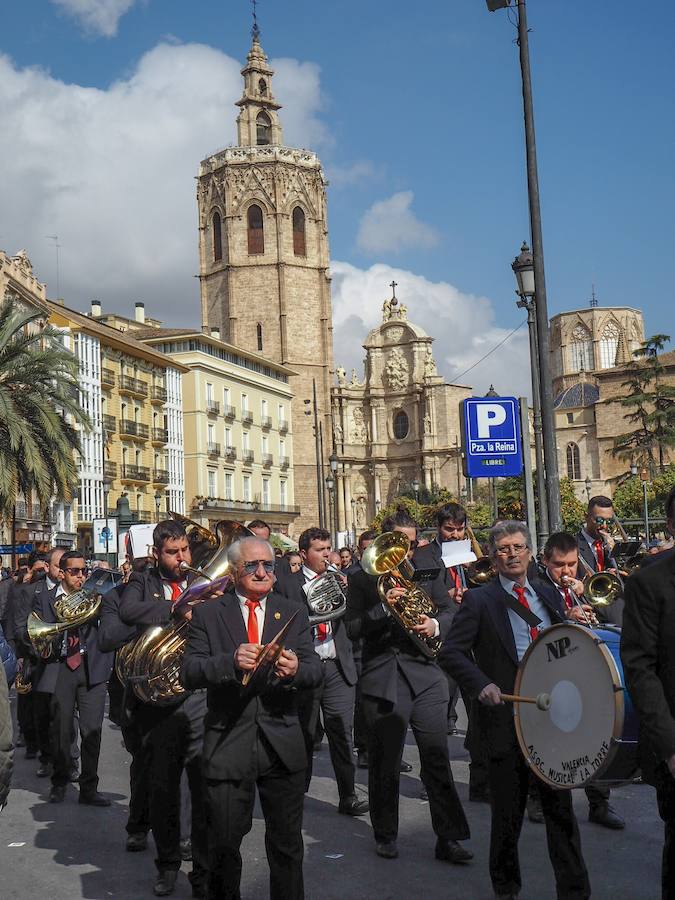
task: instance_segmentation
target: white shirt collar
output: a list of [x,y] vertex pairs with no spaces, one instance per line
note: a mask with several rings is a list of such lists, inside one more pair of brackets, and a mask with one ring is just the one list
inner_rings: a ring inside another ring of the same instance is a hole
[[[499,579],[502,586],[509,594],[514,595],[514,589],[517,584],[515,581],[509,579],[500,573],[499,575]],[[534,592],[526,577],[526,579],[523,586],[525,589],[526,594],[533,594]]]
[[[242,609],[247,611],[246,600],[248,599],[237,593],[237,597],[242,608]],[[264,597],[259,600],[259,607],[264,613],[266,608],[266,603],[267,597]]]
[[307,566],[303,565],[301,570],[306,580],[312,580],[316,578],[319,574],[308,568]]

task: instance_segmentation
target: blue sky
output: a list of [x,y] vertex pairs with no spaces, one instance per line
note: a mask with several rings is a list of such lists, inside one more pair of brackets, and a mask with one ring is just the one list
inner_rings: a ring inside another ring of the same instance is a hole
[[[279,72],[275,83],[288,143],[310,144],[320,154],[328,174],[331,253],[336,274],[336,359],[359,364],[349,345],[377,320],[391,272],[419,298],[438,287],[436,304],[466,302],[476,313],[460,352],[452,322],[436,336],[439,367],[450,378],[459,374],[520,322],[510,264],[528,230],[520,82],[515,33],[504,12],[489,14],[483,0],[430,0],[420,7],[401,0],[329,3],[260,0],[262,45]],[[237,72],[250,43],[250,4],[243,0],[188,2],[181,0],[31,0],[4,10],[0,50],[12,74],[2,104],[15,110],[0,157],[12,183],[0,210],[0,245],[10,253],[25,245],[38,273],[54,293],[54,253],[44,235],[58,233],[62,249],[61,294],[81,309],[96,292],[118,308],[146,298],[175,322],[177,304],[196,303],[196,228],[192,181],[200,158],[233,140],[234,100],[241,90]],[[550,313],[587,305],[593,282],[600,305],[637,305],[645,311],[646,332],[671,331],[675,234],[673,4],[660,0],[641,12],[624,0],[612,4],[532,0],[528,3],[548,294]],[[167,266],[138,233],[132,245],[124,244],[125,216],[133,224],[156,196],[174,192],[181,225],[164,237],[185,278],[161,281]],[[498,353],[472,373],[478,386],[501,375],[511,359]],[[420,299],[418,318],[430,333],[437,313],[432,301]],[[191,96],[202,86],[211,99],[193,114]],[[81,219],[99,210],[93,243]],[[517,359],[526,352],[522,329],[510,342]],[[143,161],[143,146],[160,161],[155,169]],[[373,315],[362,315],[357,308],[372,297]],[[35,135],[47,109],[47,128],[39,140]],[[30,211],[15,208],[36,192]],[[97,120],[95,142],[88,110]]]

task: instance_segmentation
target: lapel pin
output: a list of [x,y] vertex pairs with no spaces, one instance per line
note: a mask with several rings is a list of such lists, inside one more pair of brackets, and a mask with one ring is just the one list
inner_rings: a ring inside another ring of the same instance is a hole
[[281,618],[281,613],[277,611],[278,612],[275,612],[274,617],[277,621],[278,620]]
[[159,598],[160,596],[160,594],[155,592],[153,595],[155,598]]

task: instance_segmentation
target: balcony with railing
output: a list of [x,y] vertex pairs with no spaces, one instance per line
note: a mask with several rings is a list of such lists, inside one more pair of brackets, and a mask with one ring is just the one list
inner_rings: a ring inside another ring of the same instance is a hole
[[226,459],[231,461],[236,460],[237,456],[237,448],[231,445],[225,446],[224,454]]
[[263,415],[261,418],[261,427],[266,430],[271,429],[272,425],[272,420],[271,416],[267,415]]
[[225,512],[242,514],[243,518],[252,518],[254,513],[266,513],[272,515],[277,515],[284,519],[294,518],[300,514],[300,507],[293,505],[282,505],[267,503],[256,496],[252,501],[238,500],[208,497],[210,498],[198,497],[194,498],[192,505],[192,510],[212,510],[216,513]]
[[109,460],[104,460],[104,475],[106,478],[113,479],[117,477],[117,463]]
[[129,465],[123,464],[121,478],[122,481],[142,482],[150,482],[150,471],[148,467],[135,465]]
[[207,400],[206,407],[207,413],[210,415],[218,415],[220,411],[220,404],[218,401],[212,400]]
[[221,452],[221,445],[218,443],[209,442],[207,446],[207,452],[210,457],[216,457],[220,456]]
[[225,418],[231,420],[236,417],[236,410],[233,405],[225,404],[223,407],[223,414]]
[[143,440],[147,440],[149,436],[149,426],[129,419],[121,419],[119,429],[121,437],[132,437],[139,438]]
[[279,427],[278,429],[280,433],[284,434],[288,432],[289,428],[289,424],[287,420],[283,419],[279,419]]
[[151,432],[152,442],[158,444],[166,444],[168,441],[168,429],[161,427],[153,427]]
[[263,467],[268,468],[272,467],[273,459],[273,455],[270,453],[262,453],[262,463]]
[[155,468],[153,471],[152,479],[153,483],[158,484],[168,484],[170,480],[170,475],[169,471],[165,469]]
[[101,385],[105,387],[113,387],[116,382],[115,375],[115,371],[107,367],[101,367]]
[[150,391],[150,396],[152,401],[164,403],[167,399],[167,390],[165,386],[160,384],[152,384]]
[[119,389],[120,393],[127,393],[142,397],[148,397],[148,385],[145,381],[126,375],[122,375],[120,378],[120,384]]
[[284,455],[279,457],[279,465],[281,469],[288,469],[290,464],[289,457]]
[[247,409],[242,411],[241,418],[243,424],[253,424],[253,412]]
[[254,461],[254,450],[244,450],[242,453],[242,460],[245,465],[251,465]]
[[102,424],[104,431],[112,433],[116,431],[116,417],[105,413],[102,417]]

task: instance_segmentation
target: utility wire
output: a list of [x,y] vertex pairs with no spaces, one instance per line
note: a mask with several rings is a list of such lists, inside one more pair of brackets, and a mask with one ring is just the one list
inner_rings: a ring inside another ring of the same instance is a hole
[[527,323],[527,320],[523,320],[522,322],[493,347],[481,358],[471,366],[458,375],[453,375],[452,378],[455,383],[479,365],[507,341],[521,328]]

